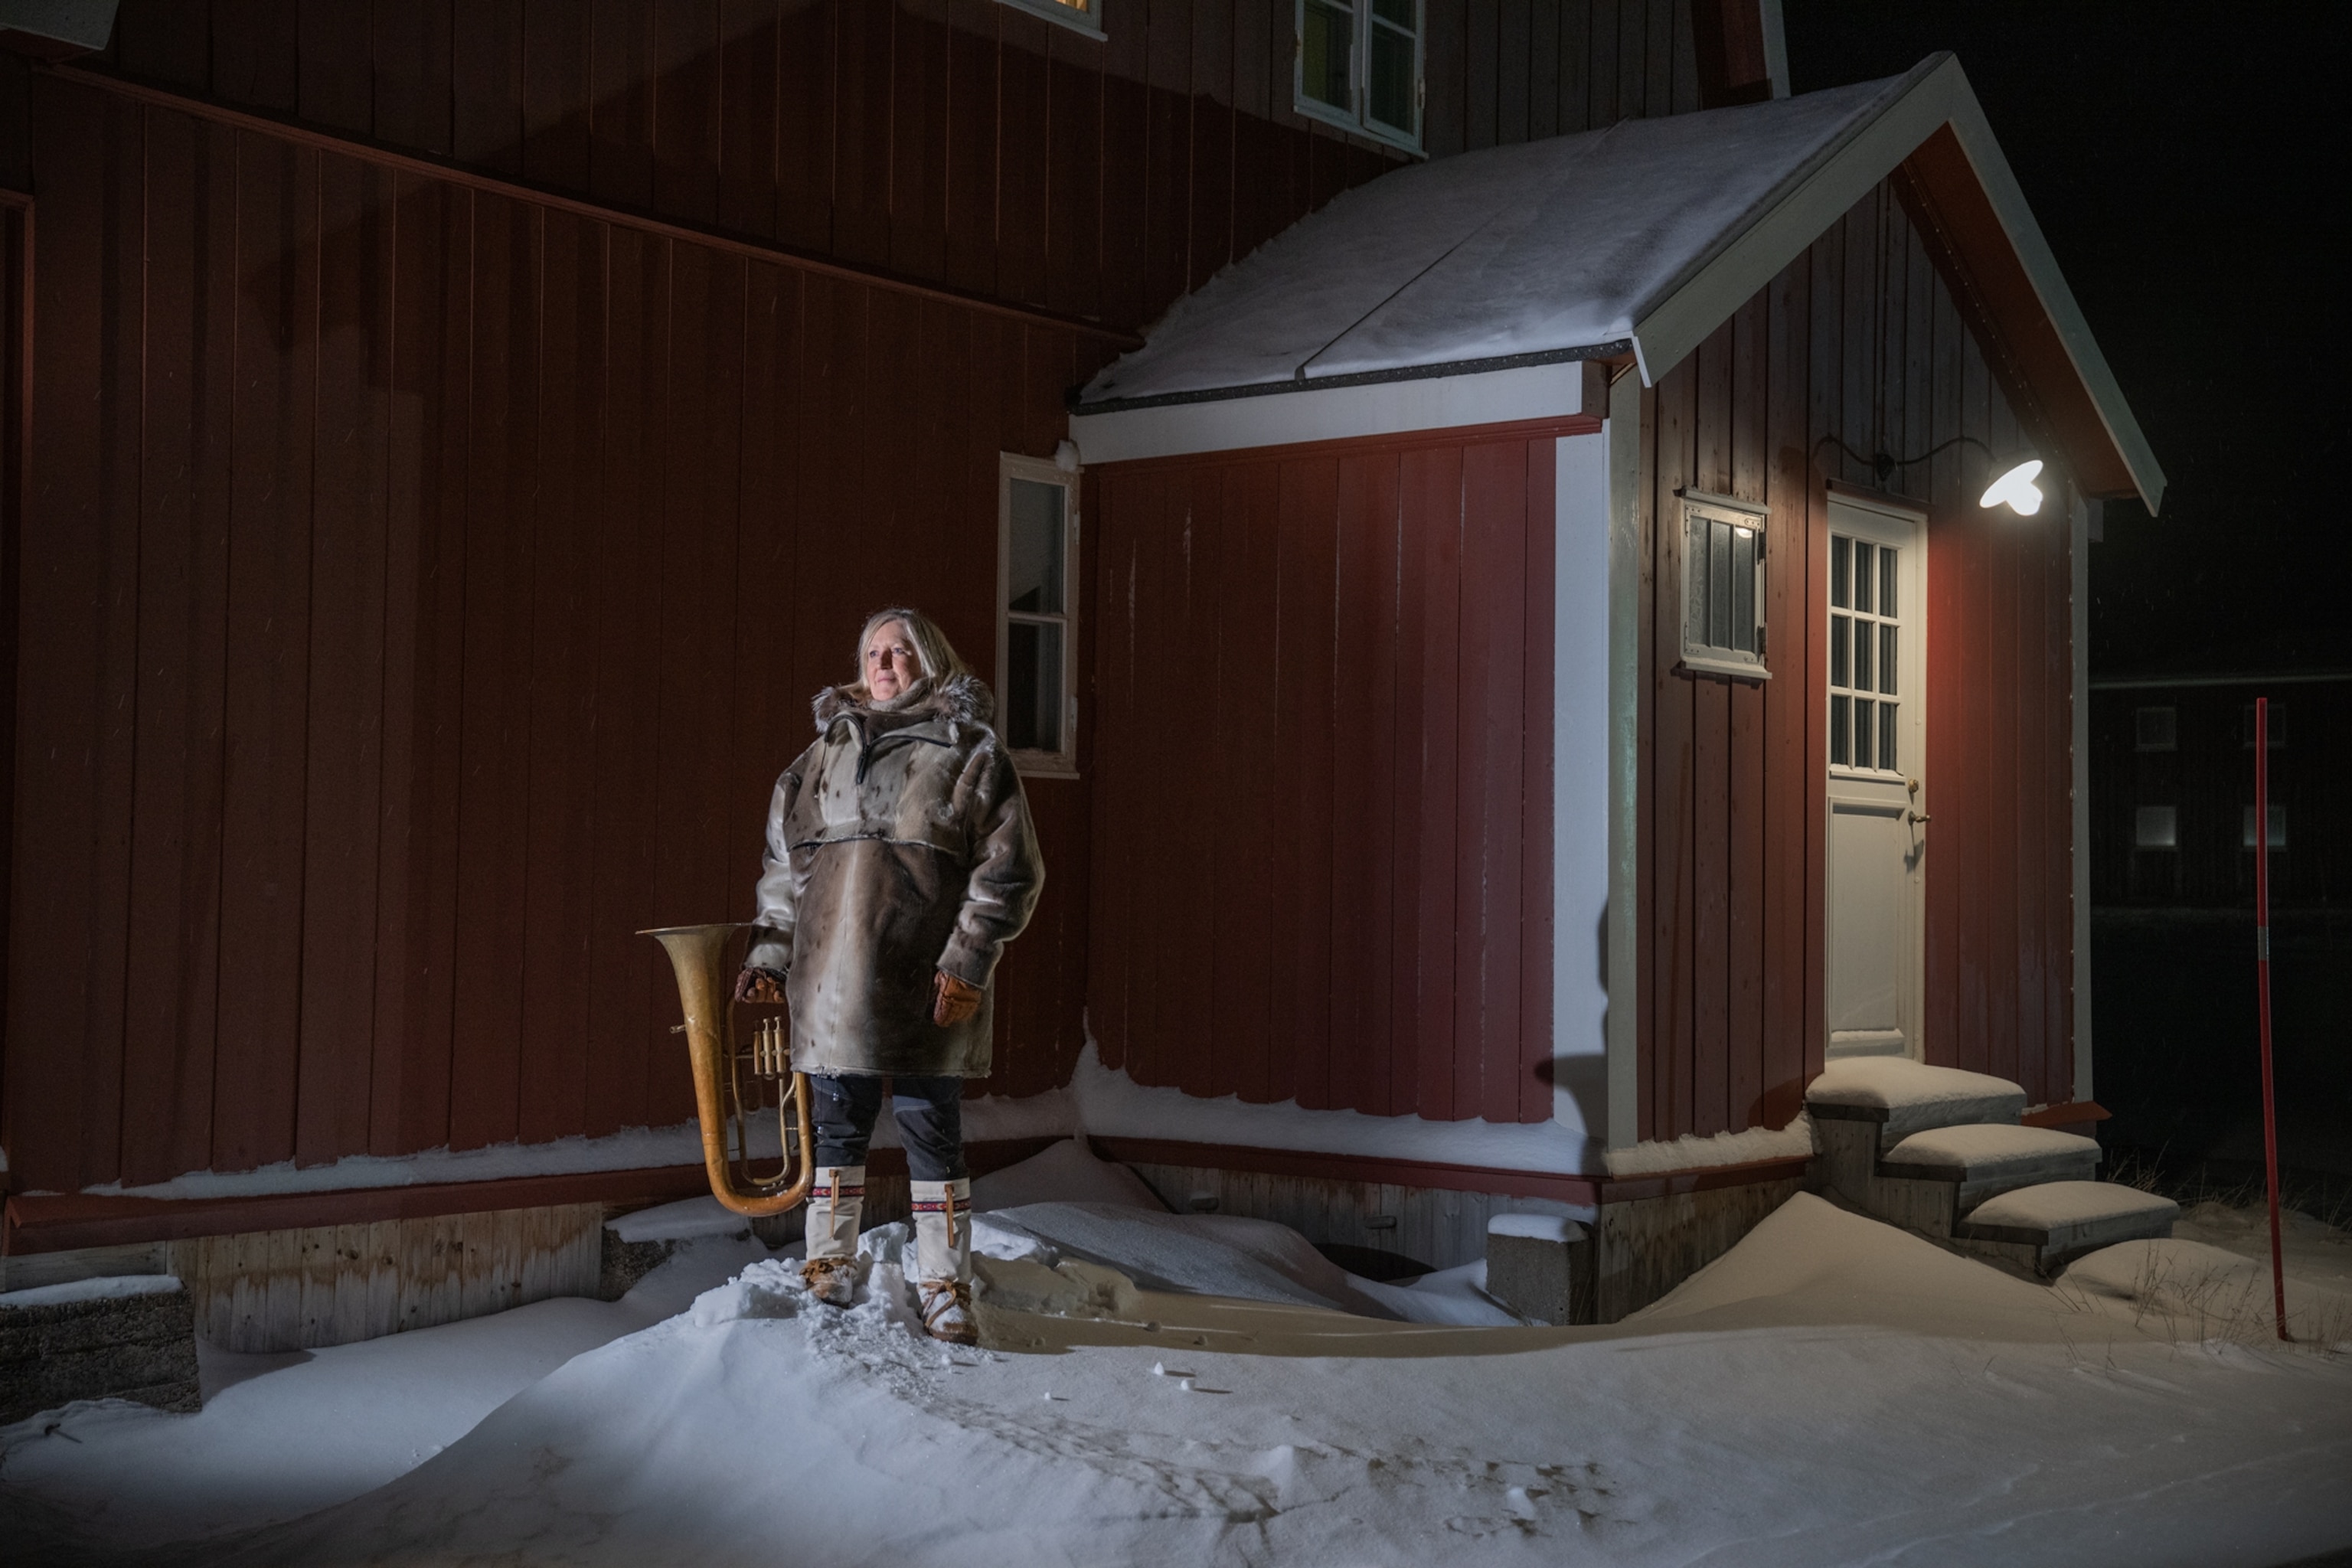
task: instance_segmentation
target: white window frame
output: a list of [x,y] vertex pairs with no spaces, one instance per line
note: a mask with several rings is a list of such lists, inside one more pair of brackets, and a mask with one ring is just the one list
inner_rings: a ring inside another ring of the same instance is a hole
[[1009,629],[1014,616],[1009,606],[1013,481],[1017,479],[1058,486],[1064,489],[1064,609],[1059,616],[1022,615],[1022,620],[1059,620],[1064,627],[1061,749],[1051,752],[1007,747],[1017,771],[1024,776],[1077,779],[1078,705],[1076,701],[1080,601],[1080,468],[1011,453],[999,453],[999,563],[996,595],[995,689],[1003,702],[1008,695]]
[[1045,18],[1087,37],[1100,41],[1106,37],[1102,14],[1107,0],[998,0],[1003,4]]
[[1308,97],[1304,91],[1304,44],[1307,0],[1294,0],[1294,40],[1293,109],[1298,114],[1338,126],[1353,133],[1418,154],[1424,152],[1426,84],[1427,0],[1414,0],[1412,117],[1415,122],[1410,129],[1384,125],[1371,117],[1368,78],[1371,35],[1376,25],[1371,0],[1338,0],[1350,6],[1354,21],[1349,78],[1350,108],[1345,110]]
[[[1681,568],[1677,607],[1681,643],[1680,668],[1752,681],[1769,680],[1766,608],[1768,507],[1696,490],[1685,489],[1676,492],[1681,504]],[[1759,540],[1753,601],[1758,653],[1692,642],[1690,633],[1691,552],[1687,543],[1692,517],[1700,516],[1753,531]]]

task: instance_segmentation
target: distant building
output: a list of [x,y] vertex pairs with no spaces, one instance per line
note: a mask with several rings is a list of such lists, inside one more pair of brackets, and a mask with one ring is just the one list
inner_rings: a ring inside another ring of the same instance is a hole
[[2276,907],[2320,906],[2352,899],[2352,837],[2344,823],[2345,768],[2352,760],[2352,670],[2251,674],[2159,674],[2098,678],[2090,681],[2092,899],[2095,905],[2218,908],[2252,903],[2254,874],[2254,706],[2257,697],[2269,698],[2271,898]]

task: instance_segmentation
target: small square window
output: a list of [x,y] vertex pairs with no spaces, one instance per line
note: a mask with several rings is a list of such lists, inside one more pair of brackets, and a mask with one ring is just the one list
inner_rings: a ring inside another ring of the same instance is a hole
[[[2268,702],[2265,719],[2266,738],[2268,749],[2282,749],[2286,743],[2286,705],[2275,700]],[[2251,750],[2254,746],[2255,726],[2254,704],[2248,703],[2242,706],[2242,749]]]
[[1294,106],[1299,112],[1417,153],[1422,145],[1423,0],[1295,0],[1297,26]]
[[2137,808],[2135,822],[2135,847],[2143,849],[2178,849],[2177,808],[2170,805],[2145,805]]
[[2177,709],[2169,705],[2137,708],[2135,718],[2136,750],[2139,752],[2170,752],[2177,750],[2178,739]]
[[1684,500],[1683,597],[1685,605],[1682,665],[1688,669],[1755,679],[1767,679],[1765,602],[1765,513],[1711,497]]
[[1104,36],[1101,10],[1106,0],[999,0],[1003,4],[1040,16],[1088,37],[1099,38]]
[[1076,643],[1078,534],[1078,472],[1046,461],[1003,453],[1000,458],[1000,580],[996,689],[1000,703],[998,731],[1024,773],[1072,776],[1076,774]]
[[[2287,836],[2285,809],[2282,804],[2273,803],[2268,805],[2268,848],[2284,849],[2287,845]],[[2242,807],[2242,847],[2250,850],[2255,847],[2254,809],[2251,805]]]

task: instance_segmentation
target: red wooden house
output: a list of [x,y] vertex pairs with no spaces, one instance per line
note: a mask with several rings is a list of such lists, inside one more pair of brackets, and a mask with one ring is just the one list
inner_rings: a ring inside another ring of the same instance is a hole
[[[154,1246],[220,1285],[299,1266],[331,1295],[343,1250],[415,1295],[435,1236],[495,1255],[702,1180],[659,1132],[692,1115],[666,970],[640,927],[747,912],[764,794],[867,606],[920,603],[1000,681],[1052,875],[1036,921],[1005,963],[994,1105],[1030,1132],[1074,1114],[1171,1195],[1289,1217],[1318,1237],[1455,1262],[1494,1206],[1544,1199],[1615,1215],[1703,1207],[1726,1238],[1802,1169],[1770,1142],[1826,1053],[1889,1049],[2014,1076],[2062,1120],[2091,1114],[2079,871],[2084,506],[2162,484],[1957,67],[1790,100],[1772,6],[1742,0],[1423,0],[1412,18],[1315,0],[581,0],[576,5],[123,3],[101,50],[16,36],[0,66],[10,827],[0,1131],[11,1257]],[[450,1264],[435,1300],[353,1333],[519,1300],[501,1267]],[[2055,494],[2034,519],[1976,507],[1988,460],[2032,450]]]

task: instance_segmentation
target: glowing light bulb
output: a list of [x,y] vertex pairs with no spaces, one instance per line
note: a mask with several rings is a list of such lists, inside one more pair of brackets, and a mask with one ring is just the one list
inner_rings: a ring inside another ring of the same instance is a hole
[[1984,491],[1979,503],[1982,508],[1989,509],[2006,503],[2018,514],[2029,516],[2037,512],[2043,500],[2042,491],[2032,482],[2045,465],[2040,458],[2031,458],[2018,465],[2001,475]]

